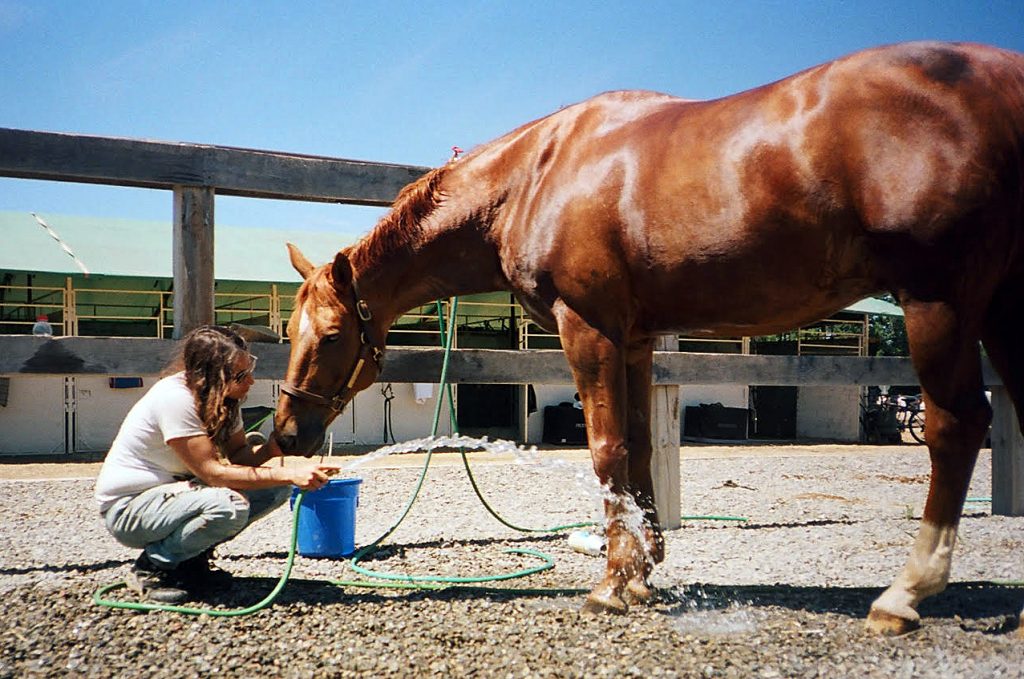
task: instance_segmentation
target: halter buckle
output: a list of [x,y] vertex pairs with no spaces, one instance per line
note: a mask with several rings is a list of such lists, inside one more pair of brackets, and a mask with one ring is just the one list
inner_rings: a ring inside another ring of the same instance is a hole
[[364,300],[360,299],[356,301],[356,307],[357,313],[360,319],[364,321],[370,321],[372,318],[372,314],[368,306]]

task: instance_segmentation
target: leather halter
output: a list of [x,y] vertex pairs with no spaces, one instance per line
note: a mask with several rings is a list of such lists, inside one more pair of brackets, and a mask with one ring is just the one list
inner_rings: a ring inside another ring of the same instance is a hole
[[293,398],[328,407],[332,412],[339,413],[356,392],[353,388],[367,361],[372,359],[379,372],[384,351],[382,343],[378,342],[373,328],[369,323],[373,318],[367,303],[359,297],[354,280],[351,286],[359,327],[360,349],[349,372],[349,376],[338,393],[330,397],[317,394],[300,388],[286,381],[280,385],[280,390]]

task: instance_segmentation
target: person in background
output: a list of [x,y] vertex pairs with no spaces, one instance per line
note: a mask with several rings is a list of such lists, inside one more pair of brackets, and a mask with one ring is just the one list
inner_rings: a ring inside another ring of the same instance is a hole
[[[104,461],[95,485],[95,496],[109,533],[122,545],[142,549],[125,582],[129,588],[147,599],[163,603],[179,603],[206,589],[231,583],[229,575],[210,564],[212,550],[288,500],[292,484],[307,491],[321,488],[336,469],[307,460],[284,466],[281,452],[274,440],[255,448],[246,441],[239,407],[254,382],[255,357],[249,353],[246,341],[231,329],[219,326],[202,326],[189,333],[180,345],[180,353],[161,378],[128,412]],[[277,456],[283,464],[263,465]]]

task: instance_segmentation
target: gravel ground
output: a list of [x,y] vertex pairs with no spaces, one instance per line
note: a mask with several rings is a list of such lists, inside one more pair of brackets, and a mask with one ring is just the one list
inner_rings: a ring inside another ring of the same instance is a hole
[[[108,537],[93,506],[90,479],[0,481],[0,504],[5,516],[0,535],[0,677],[51,676],[432,676],[969,677],[1024,676],[1024,642],[1015,632],[1024,588],[997,582],[1024,580],[1024,518],[992,517],[985,502],[966,507],[950,589],[922,605],[923,628],[897,640],[876,638],[863,631],[863,619],[873,598],[894,577],[906,557],[927,490],[928,460],[924,447],[776,448],[683,448],[683,514],[745,516],[746,522],[691,519],[667,535],[667,560],[654,571],[659,600],[620,616],[580,615],[583,593],[602,573],[603,560],[570,551],[564,535],[519,533],[503,526],[482,509],[460,465],[433,466],[409,516],[367,566],[389,572],[464,575],[506,573],[539,563],[535,558],[505,552],[511,548],[537,549],[553,556],[557,567],[530,577],[493,583],[487,590],[410,591],[325,583],[360,578],[342,561],[298,557],[289,583],[271,607],[244,617],[191,616],[165,612],[143,613],[95,605],[91,596],[100,586],[122,580],[136,554]],[[587,460],[557,461],[558,451],[545,451],[537,464],[479,463],[473,469],[481,490],[499,513],[520,526],[541,527],[597,518],[598,500],[578,479],[590,477]],[[221,609],[250,606],[272,591],[283,569],[291,525],[290,511],[283,508],[220,549],[218,562],[237,576],[234,587],[195,605]],[[356,539],[365,544],[396,521],[417,481],[418,468],[364,469]],[[969,495],[990,496],[990,458],[984,450]],[[110,598],[133,600],[124,590],[114,590]]]

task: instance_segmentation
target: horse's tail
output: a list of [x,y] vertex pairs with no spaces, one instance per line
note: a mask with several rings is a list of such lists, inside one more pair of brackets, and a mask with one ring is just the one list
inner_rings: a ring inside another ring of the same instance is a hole
[[1008,230],[1008,266],[989,303],[983,323],[983,344],[991,362],[1013,402],[1022,432],[1024,432],[1024,344],[1020,338],[1024,336],[1024,319],[1020,311],[1024,306],[1024,53],[1002,51],[1003,59],[994,75],[994,97],[1000,100],[1007,137],[999,141],[1004,147],[1004,175],[1003,195],[1008,202],[1005,213]]

